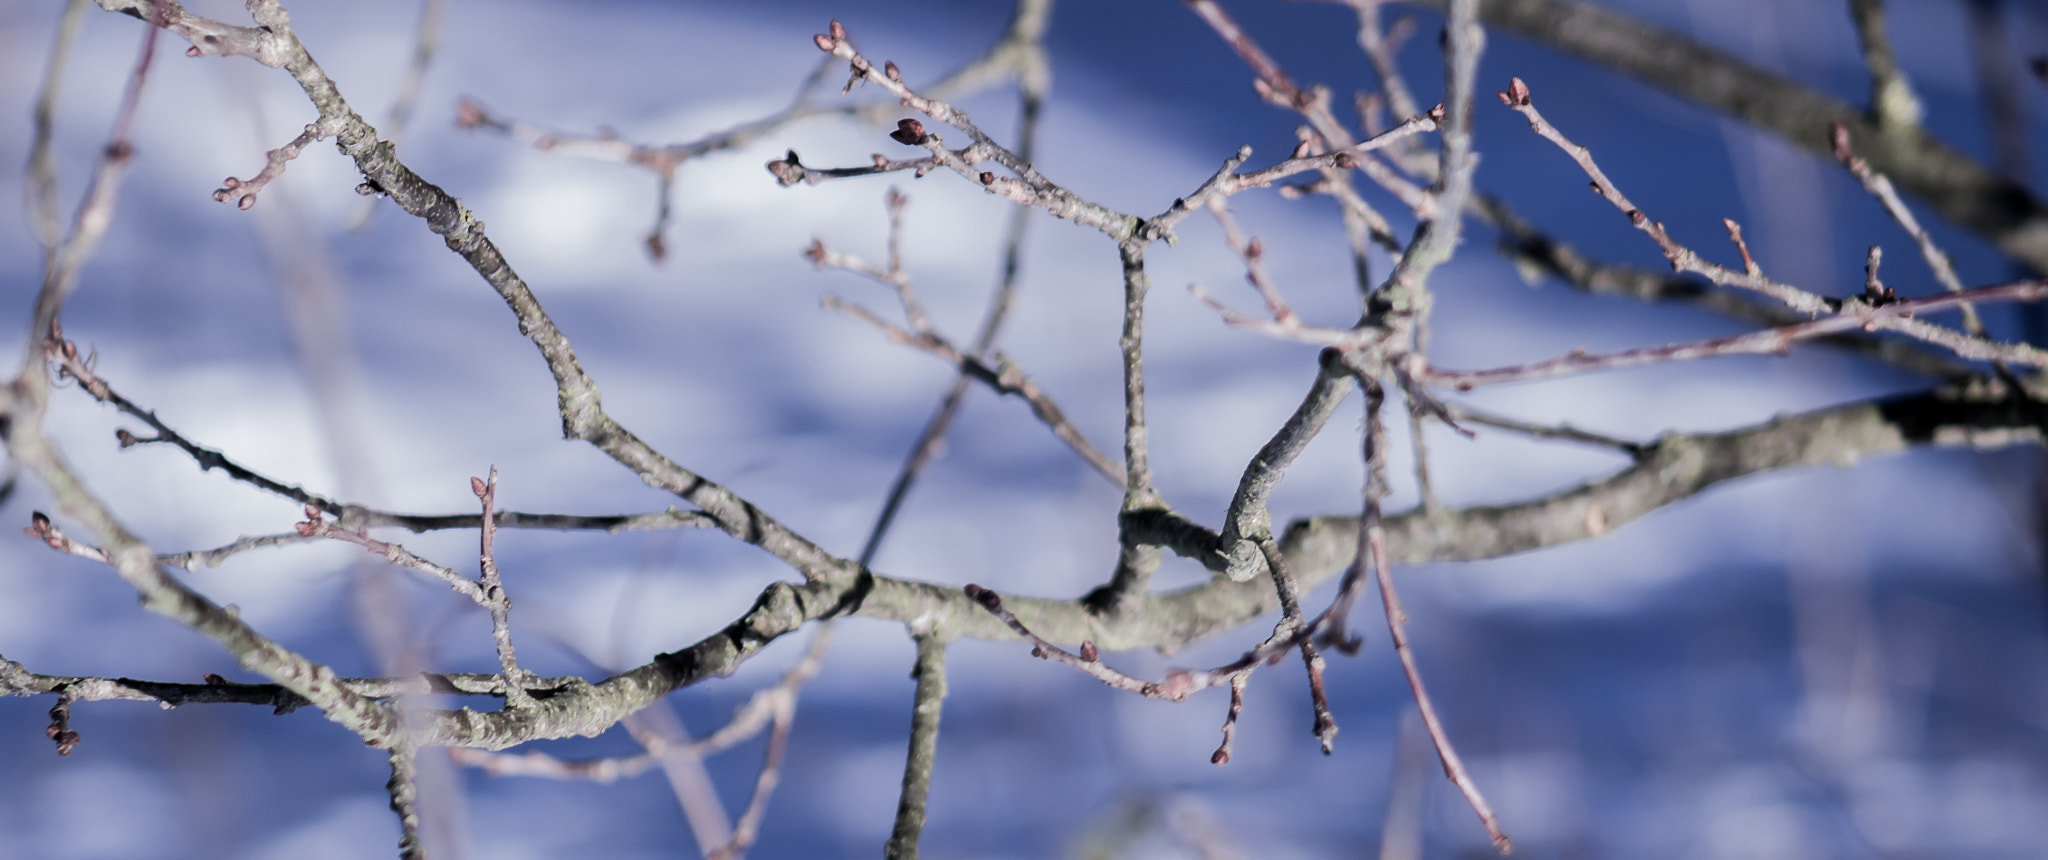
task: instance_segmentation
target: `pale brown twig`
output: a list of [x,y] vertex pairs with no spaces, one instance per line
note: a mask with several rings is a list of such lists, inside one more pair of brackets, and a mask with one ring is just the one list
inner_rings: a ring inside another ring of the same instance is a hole
[[1243,708],[1243,696],[1251,670],[1230,677],[1231,700],[1221,730],[1223,737],[1221,743],[1211,757],[1212,764],[1223,765],[1230,763],[1237,722]]
[[1540,439],[1554,439],[1577,442],[1618,451],[1634,459],[1640,459],[1651,445],[1582,430],[1567,424],[1554,426],[1538,424],[1475,409],[1468,406],[1446,404],[1457,420],[1476,425],[1493,427]]
[[1502,103],[1524,116],[1534,131],[1557,146],[1573,159],[1591,180],[1592,189],[1626,215],[1636,228],[1652,238],[1676,270],[1697,273],[1716,284],[1736,286],[1769,296],[1802,313],[1817,314],[1829,312],[1834,309],[1825,298],[1764,276],[1751,259],[1732,220],[1727,223],[1733,240],[1743,252],[1745,268],[1740,272],[1709,262],[1671,237],[1662,224],[1651,219],[1629,200],[1599,167],[1588,149],[1571,141],[1547,121],[1534,106],[1528,85],[1518,77],[1512,79],[1508,90],[1496,94]]
[[[974,381],[970,373],[963,371],[957,375],[952,387],[930,419],[897,474],[858,559],[863,566],[872,563],[894,519],[919,474],[937,454]],[[986,308],[970,354],[980,358],[988,358],[1010,309],[1019,279],[1025,235],[1033,213],[1029,207],[1013,208],[1006,234],[1004,255],[999,282]],[[1035,147],[1040,109],[1049,83],[1038,38],[1043,28],[1041,23],[1028,28],[1037,74],[1020,74],[1019,156],[1030,161]],[[1049,12],[1050,0],[1024,0],[1018,4],[1012,30],[1025,31],[1030,21]]]
[[[1838,121],[1830,124],[1829,133],[1834,156],[1854,175],[1867,192],[1879,200],[1889,214],[1912,238],[1938,282],[1950,293],[1961,293],[1966,289],[1955,271],[1951,259],[1932,239],[1897,193],[1889,179],[1872,169],[1867,161],[1856,154],[1851,145],[1850,134],[1846,125]],[[1966,333],[1978,338],[1986,338],[1985,328],[1975,308],[1967,303],[1960,305]]]
[[1744,334],[1599,354],[1578,350],[1547,360],[1480,371],[1450,371],[1429,367],[1418,377],[1426,383],[1456,386],[1460,391],[1482,386],[1668,362],[1742,354],[1782,354],[1797,342],[1846,331],[1879,328],[1913,336],[1944,346],[1967,358],[2000,361],[2035,367],[2048,366],[2048,353],[2026,344],[1995,343],[1913,320],[1913,315],[1951,309],[1966,302],[2039,301],[2048,297],[2048,281],[2021,281],[1969,290],[1959,294],[1946,294],[1874,305],[1859,299],[1844,301],[1841,312],[1808,322]]
[[858,114],[861,108],[816,106],[809,102],[812,93],[830,66],[822,62],[808,75],[787,107],[776,113],[685,142],[659,145],[634,144],[606,130],[592,136],[560,131],[494,115],[477,102],[465,97],[458,102],[456,124],[460,129],[492,131],[542,151],[639,166],[653,172],[659,180],[656,217],[644,240],[649,256],[658,263],[667,257],[666,232],[670,219],[676,172],[684,163],[714,153],[741,148],[796,121],[817,116]]
[[34,109],[31,151],[25,170],[25,205],[31,230],[47,254],[54,254],[63,238],[53,151],[55,105],[66,65],[76,38],[87,0],[69,0],[60,21]]
[[729,860],[743,855],[758,836],[759,826],[767,810],[767,804],[779,781],[794,715],[794,699],[786,696],[780,698],[773,711],[772,730],[748,805],[734,826],[731,841],[707,854],[708,860]]
[[510,634],[509,614],[511,606],[509,596],[502,584],[494,554],[495,518],[489,515],[495,510],[495,492],[497,484],[497,471],[494,465],[489,468],[488,479],[470,478],[470,485],[482,506],[480,534],[480,576],[477,583],[480,601],[491,614],[494,645],[507,683],[507,707],[520,708],[533,707],[534,701],[526,694],[524,686],[528,673],[518,667]]
[[295,526],[298,533],[302,537],[332,539],[355,544],[395,565],[420,571],[441,581],[454,591],[481,606],[489,607],[490,599],[480,585],[450,568],[435,563],[411,552],[401,545],[376,539],[359,530],[347,528],[325,518],[317,507],[309,505],[303,510],[306,518]]
[[1124,484],[1123,471],[1086,440],[1058,406],[1028,375],[1002,355],[997,354],[994,367],[978,357],[964,353],[936,331],[912,332],[890,323],[865,308],[847,303],[828,293],[822,300],[823,307],[845,313],[877,327],[893,342],[914,347],[935,355],[999,393],[1018,396],[1029,404],[1034,414],[1086,462],[1107,479],[1118,484]]
[[229,203],[244,211],[254,206],[261,190],[284,173],[290,163],[308,145],[337,134],[338,125],[332,121],[324,119],[307,125],[299,136],[282,146],[267,153],[265,166],[252,178],[245,180],[230,176],[223,181],[223,187],[212,193],[216,202]]
[[1380,482],[1375,478],[1382,464],[1384,446],[1378,413],[1384,396],[1375,386],[1366,385],[1366,426],[1363,448],[1368,474],[1364,492],[1366,500],[1360,533],[1359,567],[1368,568],[1380,591],[1393,646],[1448,779],[1459,789],[1489,834],[1496,849],[1504,856],[1512,851],[1512,843],[1502,831],[1492,809],[1467,772],[1438,717],[1424,685],[1406,634],[1407,615],[1400,602],[1389,569],[1385,531],[1379,515]]

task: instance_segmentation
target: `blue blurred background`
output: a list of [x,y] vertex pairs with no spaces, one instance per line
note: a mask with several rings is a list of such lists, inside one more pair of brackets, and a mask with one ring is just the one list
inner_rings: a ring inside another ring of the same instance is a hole
[[[1450,732],[1524,857],[2035,857],[2048,807],[2048,631],[2037,451],[1935,451],[1750,478],[1678,504],[1597,540],[1494,561],[1399,569],[1417,651]],[[882,260],[887,188],[906,192],[905,263],[941,329],[967,341],[996,275],[1009,205],[947,175],[881,177],[781,190],[760,164],[792,147],[811,165],[853,165],[892,147],[880,126],[816,119],[680,168],[665,263],[642,253],[656,186],[645,170],[552,154],[453,127],[459,96],[526,121],[653,142],[689,139],[779,109],[818,58],[810,37],[837,16],[869,57],[894,59],[917,86],[977,54],[1004,26],[1004,3],[734,4],[453,2],[402,158],[473,208],[570,337],[622,424],[836,552],[856,554],[899,462],[951,380],[951,370],[817,304],[828,290],[884,310],[883,289],[803,260],[811,240]],[[497,465],[505,508],[586,513],[656,510],[674,504],[586,446],[561,442],[547,373],[496,297],[428,231],[384,202],[359,232],[353,166],[326,144],[310,148],[248,213],[209,200],[221,177],[249,175],[314,115],[287,76],[241,59],[187,59],[165,38],[137,121],[135,161],[110,233],[64,317],[108,381],[191,437],[279,479],[388,509],[453,513],[473,506],[466,479]],[[1330,758],[1318,754],[1299,672],[1262,671],[1251,685],[1231,765],[1209,765],[1226,699],[1214,690],[1177,705],[1119,695],[1008,643],[958,643],[924,847],[928,857],[1480,857],[1486,836],[1433,763],[1373,605],[1359,610],[1367,651],[1331,662],[1328,686],[1343,731]],[[258,707],[78,704],[79,750],[54,756],[43,699],[0,699],[0,857],[355,857],[393,854],[383,757],[310,710],[279,718]],[[1937,289],[1904,235],[1838,166],[1608,71],[1496,33],[1480,72],[1487,91],[1524,77],[1548,118],[1594,154],[1636,203],[1710,258],[1732,261],[1719,219],[1738,218],[1767,272],[1827,295],[1857,292],[1866,247],[1885,245],[1887,281],[1914,295]],[[1133,213],[1159,212],[1246,143],[1257,166],[1285,157],[1299,119],[1260,103],[1245,68],[1181,3],[1061,3],[1047,40],[1055,79],[1036,164],[1081,196]],[[892,575],[1046,596],[1079,596],[1112,570],[1118,495],[1012,402],[978,392],[875,564]],[[527,667],[597,677],[716,631],[788,569],[722,534],[696,531],[618,535],[501,532],[499,554]],[[1292,409],[1313,373],[1313,351],[1228,328],[1180,289],[1195,281],[1244,309],[1257,304],[1212,223],[1190,219],[1176,248],[1155,248],[1148,353],[1155,470],[1170,502],[1216,524],[1245,463]],[[787,767],[754,857],[875,856],[891,825],[909,716],[911,644],[898,625],[849,621],[798,706]],[[1484,391],[1479,406],[1632,438],[1743,426],[1777,414],[1927,387],[1927,380],[1820,348]],[[348,675],[377,671],[355,610],[367,580],[399,594],[414,650],[434,670],[492,671],[488,619],[441,588],[364,566],[353,547],[324,545],[245,554],[185,579],[271,635]],[[247,681],[212,643],[144,611],[111,571],[20,538],[0,541],[0,653],[38,672],[191,681],[210,671]],[[1525,283],[1479,225],[1438,277],[1434,358],[1461,369],[1744,330],[1701,311],[1582,296],[1555,282]],[[430,766],[453,857],[636,857],[691,855],[697,845],[659,773],[607,785],[487,776]],[[1037,217],[1004,347],[1106,451],[1120,434],[1118,259],[1100,234]],[[136,424],[65,390],[48,423],[104,500],[161,552],[286,530],[301,514],[163,448],[115,449],[112,430]],[[1867,83],[1843,3],[1635,0],[1608,4],[1860,105]],[[1479,186],[1597,258],[1657,268],[1663,260],[1558,151],[1489,99],[1478,107]],[[1342,228],[1330,202],[1247,193],[1232,202],[1288,296],[1311,321],[1349,323],[1357,305]],[[1990,160],[1967,2],[1902,0],[1888,4],[1896,46],[1939,138]],[[1431,431],[1429,465],[1447,505],[1534,498],[1621,467],[1617,454],[1484,432],[1474,441]],[[293,5],[293,26],[360,112],[384,117],[411,49],[416,2]],[[87,15],[56,115],[61,189],[73,201],[111,122],[143,26],[96,10]],[[1227,3],[1297,81],[1328,83],[1340,97],[1376,84],[1339,5]],[[0,1],[1,165],[23,165],[60,4]],[[1360,482],[1354,405],[1313,446],[1274,499],[1275,519],[1356,510]],[[667,703],[694,732],[709,731],[802,654],[801,635]],[[0,216],[0,354],[19,354],[41,255],[17,207]],[[1110,656],[1136,675],[1226,661],[1263,637],[1269,618],[1181,653]],[[1919,210],[1973,286],[2015,274],[1984,242]],[[1403,69],[1424,101],[1441,93],[1435,16],[1419,10]],[[742,809],[762,752],[759,740],[706,762],[726,809]],[[2048,14],[2016,1],[1998,11],[2014,61],[2048,51]],[[474,533],[405,536],[414,551],[473,571]],[[1015,95],[991,89],[963,103],[998,136],[1014,134]],[[637,750],[617,732],[539,746],[567,758]],[[1396,421],[1395,509],[1416,502],[1404,422]],[[2022,78],[2025,130],[2040,161],[2046,90]],[[22,526],[49,496],[27,480],[0,515]],[[1200,582],[1196,566],[1170,558],[1161,587]],[[214,0],[192,10],[241,22],[239,4]],[[1993,329],[2017,337],[2019,315],[1995,309]]]

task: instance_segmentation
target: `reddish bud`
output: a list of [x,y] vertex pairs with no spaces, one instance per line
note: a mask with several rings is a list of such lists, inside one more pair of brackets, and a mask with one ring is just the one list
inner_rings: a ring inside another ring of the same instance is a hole
[[204,682],[210,686],[223,686],[230,682],[219,674],[211,673],[205,673],[203,677]]
[[814,239],[810,246],[805,250],[804,254],[810,261],[817,265],[821,265],[824,263],[827,253],[826,249],[821,240]]
[[890,133],[890,137],[900,143],[914,146],[920,144],[926,136],[924,128],[919,120],[912,118],[906,118],[899,121],[896,130]]
[[1245,251],[1245,256],[1252,260],[1257,260],[1263,255],[1263,243],[1261,238],[1257,236],[1253,236],[1248,242]]
[[303,512],[309,520],[315,522],[319,521],[323,513],[321,508],[317,504],[309,503],[304,506]]
[[1349,152],[1340,152],[1335,161],[1337,167],[1343,169],[1351,169],[1356,167],[1358,163],[1356,156]]
[[239,210],[246,211],[253,207],[257,200],[257,195],[253,194],[249,194],[242,197],[237,204]]
[[803,180],[805,173],[794,150],[789,150],[785,159],[767,162],[766,167],[776,178],[779,184],[785,188]]
[[816,34],[813,41],[820,50],[829,53],[833,52],[836,47],[836,42],[832,37],[822,34]]
[[473,494],[481,498],[486,494],[489,489],[483,479],[474,476],[470,478],[470,484]]
[[1513,77],[1506,95],[1511,101],[1511,106],[1528,106],[1531,101],[1531,92],[1526,83],[1518,77]]
[[1080,648],[1080,655],[1082,659],[1091,663],[1099,662],[1099,652],[1097,646],[1091,641],[1082,641]]
[[898,66],[892,61],[885,62],[885,75],[889,80],[900,82],[901,76]]
[[1631,209],[1626,214],[1633,225],[1640,227],[1645,226],[1649,220],[1646,214],[1639,210]]
[[456,126],[463,129],[471,129],[484,122],[484,114],[482,108],[471,100],[465,98],[458,101],[457,109]]
[[1171,701],[1182,701],[1189,694],[1195,691],[1197,683],[1192,673],[1185,669],[1174,669],[1167,673],[1158,686],[1158,695]]
[[1001,600],[994,592],[974,584],[965,585],[964,591],[970,599],[974,600],[991,612],[999,612],[1001,608]]
[[996,178],[992,172],[983,172],[979,174],[979,181],[985,186],[992,186]]
[[657,233],[648,235],[646,244],[650,257],[657,262],[663,261],[666,256],[666,246],[664,237]]
[[846,38],[846,32],[842,24],[836,19],[830,20],[829,29],[832,38],[837,41],[844,41]]
[[185,52],[186,56],[195,58],[198,57],[203,56],[203,52],[196,46],[189,47]]
[[1212,764],[1219,765],[1225,765],[1229,763],[1231,757],[1228,751],[1219,748],[1212,756],[1211,760]]
[[124,428],[116,431],[116,437],[118,446],[123,449],[129,448],[139,443],[140,440],[130,431]]
[[295,532],[303,537],[311,537],[318,529],[317,524],[312,522],[300,522],[294,525]]

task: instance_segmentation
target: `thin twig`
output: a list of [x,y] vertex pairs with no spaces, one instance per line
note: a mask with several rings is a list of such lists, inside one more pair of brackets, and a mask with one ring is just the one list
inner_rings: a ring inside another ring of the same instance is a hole
[[359,530],[349,529],[323,517],[317,507],[309,505],[304,509],[306,519],[297,524],[296,529],[301,537],[332,539],[355,544],[395,565],[423,572],[449,586],[454,591],[480,606],[489,607],[492,603],[484,588],[451,568],[438,564],[413,553],[400,544],[378,540]]
[[911,728],[900,797],[891,835],[884,848],[884,856],[893,860],[915,860],[919,855],[919,838],[927,818],[927,802],[936,761],[937,745],[944,700],[948,691],[945,669],[947,640],[935,632],[921,632],[914,636],[918,652],[913,673],[916,682]]
[[961,351],[937,331],[913,332],[892,324],[865,308],[847,303],[828,293],[821,303],[828,309],[840,311],[877,327],[893,342],[918,348],[941,358],[998,393],[1018,396],[1029,404],[1035,416],[1096,471],[1114,483],[1125,483],[1122,470],[1086,440],[1055,402],[1035,381],[1005,357],[997,353],[994,367],[979,358]]
[[1367,412],[1364,451],[1368,474],[1365,489],[1366,502],[1361,529],[1360,565],[1369,568],[1380,590],[1392,644],[1447,776],[1464,796],[1489,834],[1496,849],[1503,855],[1511,853],[1512,844],[1500,828],[1495,814],[1469,775],[1443,727],[1424,685],[1406,634],[1407,616],[1399,600],[1388,565],[1388,555],[1385,531],[1379,515],[1380,486],[1373,476],[1380,467],[1384,443],[1377,438],[1381,433],[1378,414],[1383,397],[1376,387],[1367,386]]
[[[1723,288],[1678,274],[1596,261],[1564,241],[1535,229],[1498,198],[1481,194],[1473,196],[1473,213],[1501,230],[1500,249],[1530,281],[1544,272],[1555,276],[1576,290],[1597,295],[1620,296],[1646,302],[1679,302],[1760,326],[1780,326],[1803,321],[1811,317],[1752,292]],[[1973,366],[1912,341],[1857,331],[1830,335],[1814,342],[1945,380],[1974,374]],[[1760,274],[1752,259],[1745,258],[1746,272]],[[1725,222],[1733,237],[1741,234],[1732,219]],[[1738,248],[1746,252],[1746,246],[1738,241]]]
[[[937,455],[974,379],[970,373],[962,371],[918,438],[898,472],[862,550],[860,564],[871,564],[910,490],[926,465]],[[1033,210],[1019,205],[1011,210],[1000,277],[977,333],[971,355],[984,359],[988,358],[1013,302],[1019,280],[1024,244]],[[1019,156],[1030,161],[1035,147],[1038,119],[1049,78],[1043,71],[1043,57],[1038,58],[1040,74],[1020,76]],[[1049,0],[1021,0],[1016,14],[1022,19],[1029,6],[1049,7]]]
[[[67,692],[73,701],[146,701],[168,707],[190,704],[248,704],[272,706],[279,715],[291,713],[309,702],[280,685],[234,683],[212,673],[200,684],[149,681],[137,679],[38,674],[0,656],[0,695],[37,695]],[[502,675],[474,673],[426,673],[400,678],[340,678],[336,683],[369,698],[438,695],[505,695]],[[583,682],[581,678],[530,678],[529,693],[542,700]]]
[[418,805],[416,748],[406,742],[393,746],[389,752],[391,775],[387,783],[390,807],[397,816],[401,825],[399,849],[401,860],[426,860],[427,850],[421,839],[421,822]]
[[31,152],[26,166],[25,206],[31,229],[47,254],[54,254],[63,238],[53,150],[55,107],[65,68],[76,40],[87,0],[69,0],[59,23],[34,110]]
[[772,730],[748,805],[735,825],[730,842],[707,854],[708,860],[730,860],[743,856],[758,836],[760,823],[766,814],[767,805],[779,781],[794,715],[795,705],[793,696],[778,697],[772,716]]
[[[1257,536],[1256,542],[1272,576],[1282,609],[1282,618],[1275,631],[1275,637],[1291,636],[1306,627],[1300,607],[1296,582],[1288,571],[1278,544],[1269,533]],[[1308,675],[1313,713],[1312,733],[1318,740],[1325,755],[1331,754],[1338,727],[1330,710],[1323,685],[1324,660],[1310,639],[1303,638],[1298,645]],[[1233,698],[1237,697],[1239,681],[1233,679]]]
[[[60,377],[76,380],[80,388],[95,398],[147,423],[155,434],[144,438],[124,429],[116,431],[116,440],[123,448],[149,444],[170,444],[186,452],[205,472],[218,468],[231,478],[304,505],[315,505],[324,513],[356,528],[397,527],[417,533],[436,530],[478,528],[483,520],[480,514],[406,514],[367,508],[319,495],[261,474],[228,458],[223,452],[202,446],[182,435],[155,414],[122,396],[94,369],[73,342],[60,340],[56,355]],[[497,528],[572,530],[601,530],[613,533],[681,527],[704,528],[717,526],[716,521],[702,513],[669,509],[659,512],[605,515],[541,514],[506,511],[496,512]],[[200,560],[212,566],[249,545],[225,552],[229,547],[206,552],[192,562],[170,562],[189,569]]]
[[1223,765],[1230,763],[1237,723],[1243,707],[1243,695],[1252,670],[1247,670],[1230,678],[1231,699],[1221,730],[1223,737],[1221,743],[1211,757],[1212,764]]
[[494,645],[506,680],[508,708],[531,708],[535,702],[525,693],[524,685],[529,674],[518,667],[510,634],[509,614],[511,602],[500,578],[494,553],[495,518],[488,515],[495,509],[495,492],[497,485],[497,470],[494,464],[489,470],[487,479],[471,478],[470,484],[482,507],[480,535],[480,577],[478,583],[481,601],[491,614]]
[[1842,312],[1808,322],[1751,333],[1599,354],[1578,350],[1547,360],[1480,371],[1448,371],[1430,367],[1418,376],[1422,381],[1468,390],[1474,387],[1685,360],[1743,354],[1782,354],[1797,342],[1844,331],[1879,328],[1913,336],[1946,347],[1966,358],[2001,361],[2035,367],[2048,366],[2048,352],[2026,344],[1989,342],[1913,319],[1916,315],[1951,309],[1967,302],[2032,302],[2048,298],[2048,281],[2021,281],[1949,294],[1872,305],[1860,299],[1844,300]]
[[474,100],[465,97],[458,102],[456,123],[459,128],[494,132],[543,151],[644,167],[657,176],[656,217],[643,241],[649,255],[657,263],[667,257],[666,231],[670,221],[676,172],[684,163],[711,154],[740,148],[798,121],[812,117],[862,114],[863,108],[811,105],[810,98],[832,64],[821,61],[798,88],[790,103],[779,112],[686,142],[658,145],[636,144],[623,140],[609,130],[590,135],[555,130],[495,115]]
[[1650,446],[1646,444],[1578,429],[1568,425],[1541,425],[1460,405],[1447,405],[1448,409],[1461,421],[1477,425],[1494,427],[1535,438],[1572,441],[1615,450],[1632,458],[1641,458]]
[[1794,310],[1811,315],[1829,312],[1835,309],[1825,297],[1767,278],[1756,268],[1740,238],[1739,229],[1729,222],[1731,237],[1743,252],[1745,267],[1741,272],[1709,262],[1671,237],[1662,224],[1650,218],[1627,197],[1601,169],[1588,149],[1571,141],[1545,119],[1534,105],[1527,84],[1518,77],[1511,80],[1508,90],[1497,94],[1501,102],[1524,116],[1534,131],[1566,152],[1590,178],[1592,189],[1628,217],[1632,225],[1653,239],[1676,271],[1698,273],[1713,283],[1748,289],[1778,300]]
[[[1889,179],[1872,169],[1867,161],[1854,152],[1847,126],[1839,121],[1830,125],[1829,132],[1834,155],[1859,181],[1867,192],[1879,200],[1891,217],[1910,235],[1938,282],[1950,293],[1961,293],[1966,289],[1955,271],[1950,257],[1938,246],[1899,196]],[[1984,325],[1975,308],[1967,303],[1960,306],[1966,332],[1977,338],[1986,338]]]

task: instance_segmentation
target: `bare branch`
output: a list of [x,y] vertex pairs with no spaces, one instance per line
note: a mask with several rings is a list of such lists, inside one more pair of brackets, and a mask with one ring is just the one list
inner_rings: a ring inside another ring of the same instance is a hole
[[893,342],[918,348],[937,356],[956,366],[962,373],[983,383],[998,393],[1019,396],[1030,405],[1034,414],[1077,454],[1098,472],[1114,483],[1125,483],[1123,471],[1087,441],[1048,394],[1004,356],[996,354],[996,365],[992,367],[981,359],[964,353],[935,331],[911,332],[895,326],[862,307],[848,304],[828,293],[822,302],[826,308],[840,311],[877,327]]
[[480,601],[491,613],[493,641],[506,680],[507,708],[531,708],[535,702],[525,693],[524,685],[529,674],[518,667],[510,634],[509,614],[512,602],[502,584],[494,554],[495,518],[489,515],[495,510],[495,493],[497,485],[497,469],[492,465],[486,479],[471,478],[470,484],[482,507],[480,535],[480,577],[477,583]]
[[416,752],[408,743],[392,746],[389,755],[391,775],[387,783],[387,790],[390,797],[390,807],[397,816],[401,826],[399,853],[402,860],[424,860],[428,855],[421,838],[421,823],[418,806]]
[[2029,345],[1988,342],[1918,321],[1914,315],[1951,309],[1968,302],[2032,302],[2048,298],[2048,281],[2022,281],[1951,294],[1872,305],[1859,299],[1845,300],[1841,312],[1809,322],[1746,334],[1594,355],[1578,350],[1559,357],[1518,366],[1467,372],[1428,369],[1419,377],[1425,382],[1455,386],[1462,391],[1481,386],[1660,363],[1739,354],[1778,354],[1788,351],[1795,342],[1856,329],[1884,329],[1913,336],[1950,348],[1965,358],[1995,360],[2036,367],[2048,366],[2048,353]]
[[1380,481],[1376,478],[1383,470],[1384,442],[1376,438],[1382,435],[1378,414],[1383,396],[1375,387],[1366,386],[1367,410],[1364,451],[1368,470],[1364,493],[1366,500],[1361,529],[1360,567],[1368,567],[1380,590],[1391,641],[1447,777],[1458,789],[1478,816],[1500,854],[1511,854],[1513,845],[1500,828],[1494,812],[1466,770],[1440,720],[1425,687],[1406,633],[1407,616],[1400,602],[1389,567],[1386,535],[1379,516]]
[[926,806],[936,762],[937,743],[944,701],[948,691],[945,669],[947,641],[933,632],[916,634],[917,658],[912,673],[916,683],[908,751],[899,801],[891,836],[884,848],[884,856],[893,860],[912,860],[919,856],[919,839],[926,820]]
[[[1873,166],[1952,221],[1991,239],[2003,252],[2038,272],[2048,272],[2048,208],[2024,185],[1997,175],[1921,128],[1881,128],[1852,105],[1751,64],[1728,53],[1644,23],[1619,12],[1577,0],[1485,0],[1480,17],[1488,25],[1613,68],[1633,78],[1763,128],[1823,158],[1832,150],[1825,132],[1829,119],[1845,122],[1856,139],[1870,141],[1865,155]],[[1451,0],[1415,0],[1417,4],[1443,10]]]
[[[413,50],[387,119],[382,130],[385,138],[395,143],[403,139],[410,126],[425,77],[439,44],[441,26],[447,6],[446,0],[421,0],[420,15],[415,26]],[[375,198],[366,198],[359,203],[351,219],[351,231],[362,231],[375,211]]]

